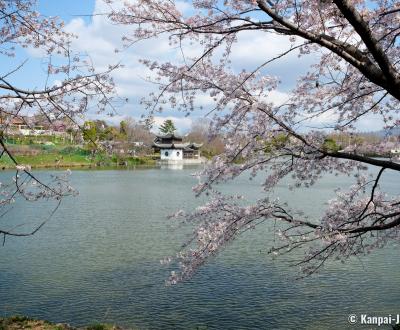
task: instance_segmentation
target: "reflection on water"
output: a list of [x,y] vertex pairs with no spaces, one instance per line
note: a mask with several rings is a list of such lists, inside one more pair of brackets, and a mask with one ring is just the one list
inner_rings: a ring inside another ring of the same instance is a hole
[[[347,318],[350,313],[398,314],[400,297],[400,255],[397,248],[387,248],[347,264],[332,263],[318,276],[297,281],[297,269],[288,267],[286,259],[273,260],[266,254],[274,238],[265,227],[247,233],[208,264],[191,280],[175,287],[163,286],[170,269],[160,266],[159,260],[177,251],[186,233],[171,229],[165,216],[181,208],[191,208],[202,202],[191,194],[191,187],[197,182],[190,175],[194,168],[175,171],[157,168],[140,171],[73,171],[72,181],[81,194],[77,197],[64,200],[53,219],[34,237],[20,239],[10,238],[0,250],[0,315],[20,314],[78,325],[100,322],[107,322],[147,329],[289,329],[296,328],[319,329],[343,329],[348,327]],[[277,191],[293,204],[315,214],[320,213],[320,204],[332,195],[332,188],[337,184],[346,184],[349,178],[326,177],[317,188],[290,193],[283,186]],[[2,224],[30,221],[43,218],[50,210],[50,205],[31,203],[15,209],[2,220]],[[244,193],[250,201],[260,195],[259,182],[261,178],[251,181],[241,177],[235,185],[222,185],[220,190]],[[399,186],[399,178],[388,172],[383,178],[388,191],[396,192]],[[1,173],[3,178],[11,173]]]
[[172,163],[168,164],[164,164],[160,165],[160,168],[164,170],[166,169],[179,170],[183,170],[184,166],[181,162],[181,164],[177,163]]

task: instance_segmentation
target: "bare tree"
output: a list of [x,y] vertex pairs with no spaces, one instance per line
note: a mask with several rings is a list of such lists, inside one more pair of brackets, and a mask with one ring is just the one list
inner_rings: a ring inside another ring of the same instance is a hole
[[152,143],[154,139],[154,134],[151,133],[148,127],[144,124],[136,121],[131,117],[128,117],[123,120],[126,124],[127,136],[129,142],[132,143],[138,142],[150,146]]
[[211,126],[211,122],[206,118],[201,118],[194,121],[188,134],[185,138],[189,141],[203,144],[202,149],[202,154],[209,157],[217,155],[223,153],[224,149],[223,135],[220,131],[217,135],[213,134],[209,134],[213,131],[210,130]]

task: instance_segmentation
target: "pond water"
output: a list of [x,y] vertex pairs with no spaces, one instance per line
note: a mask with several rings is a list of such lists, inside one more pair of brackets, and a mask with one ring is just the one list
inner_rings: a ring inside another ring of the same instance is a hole
[[[347,321],[349,314],[369,313],[379,315],[400,313],[400,255],[398,246],[394,245],[344,264],[332,262],[318,275],[298,281],[298,269],[287,266],[289,257],[273,260],[267,253],[273,237],[264,226],[247,232],[199,271],[194,278],[176,286],[166,287],[164,282],[171,269],[160,265],[160,259],[177,251],[184,238],[184,230],[173,230],[165,216],[183,208],[190,209],[201,203],[190,190],[197,180],[190,175],[195,169],[150,168],[141,170],[73,171],[70,181],[81,193],[76,197],[66,198],[49,223],[34,236],[26,238],[8,238],[5,245],[0,248],[0,316],[20,314],[57,322],[67,322],[76,326],[104,322],[145,329],[340,329],[351,328]],[[327,176],[313,189],[289,192],[283,184],[276,192],[285,199],[313,214],[320,212],[326,199],[333,196],[333,188],[348,183],[351,178]],[[2,225],[35,221],[46,217],[54,205],[33,203],[16,204],[15,208],[0,219]],[[220,186],[223,191],[244,193],[250,201],[261,195],[260,177],[250,181],[245,176],[232,183]],[[383,183],[390,192],[397,193],[400,185],[399,176],[389,171],[383,175]],[[13,174],[2,172],[0,181]],[[40,176],[47,176],[48,172],[40,172]]]

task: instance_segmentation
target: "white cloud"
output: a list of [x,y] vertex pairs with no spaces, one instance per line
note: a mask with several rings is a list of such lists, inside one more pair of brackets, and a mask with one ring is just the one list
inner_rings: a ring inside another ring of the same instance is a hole
[[283,36],[272,33],[253,31],[244,31],[239,34],[238,41],[232,48],[232,60],[242,62],[247,67],[249,59],[254,63],[261,63],[278,55],[290,49],[291,44],[288,37]]
[[[156,39],[151,39],[140,42],[125,50],[116,53],[114,49],[122,49],[122,37],[132,32],[133,27],[111,24],[104,14],[109,10],[102,0],[97,0],[91,23],[86,23],[82,18],[76,18],[67,23],[66,30],[78,36],[71,46],[78,51],[88,53],[97,70],[106,70],[109,64],[121,63],[125,66],[117,70],[113,73],[119,95],[130,99],[129,104],[118,108],[118,115],[109,120],[119,122],[123,117],[130,116],[138,119],[145,111],[140,104],[140,99],[147,96],[151,92],[158,92],[158,86],[146,81],[147,76],[154,77],[154,73],[150,71],[138,61],[143,58],[161,62],[168,61],[175,62],[182,61],[181,50],[170,46],[166,36]],[[251,31],[239,34],[238,41],[232,48],[232,65],[235,70],[246,69],[251,70],[267,60],[275,57],[290,48],[290,43],[287,37],[268,33]],[[284,103],[288,98],[286,91],[292,88],[299,74],[307,70],[311,61],[316,59],[309,56],[303,57],[299,60],[297,53],[293,53],[267,66],[262,72],[282,77],[283,84],[282,89],[270,92],[267,101],[278,105]],[[156,125],[161,124],[166,118],[173,119],[180,131],[184,131],[188,129],[195,117],[185,117],[176,111],[167,109],[156,118]],[[199,94],[195,105],[209,109],[213,107],[214,102],[212,98],[204,94]],[[198,55],[202,48],[184,45],[185,55],[189,57]],[[192,7],[188,2],[178,1],[178,7],[186,13],[191,11]],[[195,116],[202,116],[196,112]],[[105,118],[104,114],[99,116]]]
[[182,1],[175,1],[175,4],[178,9],[181,13],[187,13],[194,8],[188,2]]
[[279,56],[288,51],[291,47],[291,43],[289,37],[275,34],[270,32],[252,31],[244,31],[239,34],[238,41],[232,48],[232,60],[233,66],[238,70],[244,69],[253,70],[264,63],[273,59],[272,61],[262,68],[261,73],[269,75],[279,77],[281,82],[279,87],[281,90],[288,91],[294,87],[299,76],[305,74],[313,63],[318,59],[316,55],[308,55],[298,56],[298,50],[294,50],[282,57],[278,58]]
[[182,134],[188,131],[191,127],[193,122],[192,118],[186,117],[175,117],[171,116],[165,117],[156,116],[155,118],[154,116],[154,125],[153,130],[154,132],[158,132],[159,127],[163,124],[165,120],[169,119],[172,120],[178,132]]
[[[118,113],[121,117],[129,115],[138,118],[142,115],[144,111],[140,104],[140,98],[147,96],[150,92],[158,90],[157,86],[145,80],[148,76],[153,77],[155,75],[138,61],[142,58],[158,60],[164,59],[175,51],[169,47],[167,38],[147,40],[123,51],[122,37],[128,34],[132,31],[132,27],[111,24],[106,15],[101,15],[107,12],[109,8],[105,5],[103,1],[97,0],[91,23],[86,23],[82,18],[76,18],[70,21],[66,26],[66,30],[72,33],[78,37],[72,44],[72,50],[87,54],[98,72],[107,70],[109,65],[120,63],[124,66],[116,70],[112,74],[116,84],[118,95],[124,98],[129,98],[129,105],[118,108]],[[98,118],[107,119],[105,114],[96,116]],[[115,117],[109,121],[115,121]],[[119,52],[115,51],[118,48]]]
[[362,117],[357,123],[357,128],[359,131],[366,132],[375,131],[380,130],[384,128],[385,124],[381,116],[376,114],[369,114],[369,115]]
[[[323,113],[317,116],[313,116],[310,114],[304,114],[301,116],[299,116],[299,120],[302,119],[300,126],[301,131],[306,131],[311,129],[315,129],[332,130],[336,124],[338,120],[339,116],[334,110],[330,110]],[[381,116],[377,114],[367,114],[367,115],[360,117],[357,122],[356,125],[357,130],[363,132],[377,131],[383,129],[384,125],[384,122]]]
[[[115,53],[115,49],[122,49],[122,36],[131,34],[133,27],[111,24],[105,15],[109,10],[108,6],[101,0],[96,0],[92,21],[88,24],[82,18],[76,18],[67,23],[66,30],[78,36],[72,45],[75,50],[88,53],[96,67],[100,70],[107,68],[109,64],[120,62],[124,64],[124,68],[116,71],[114,75],[117,85],[122,85],[118,88],[123,96],[145,96],[145,91],[155,90],[155,86],[143,79],[151,74],[143,65],[139,63],[139,59],[143,58],[156,60],[160,62],[170,60],[174,62],[181,61],[181,55],[179,50],[169,45],[168,37],[163,37],[139,42],[130,48],[119,53]],[[234,67],[239,68],[246,67],[253,68],[266,60],[275,56],[288,49],[290,45],[288,38],[268,33],[253,31],[239,34],[238,42],[233,46],[232,59]],[[298,57],[294,54],[281,61],[278,68],[284,75],[288,67],[294,64],[299,66]],[[190,57],[198,54],[201,47],[184,45],[184,54]],[[177,1],[178,8],[186,13],[193,9],[189,2],[183,1]],[[211,101],[201,97],[199,98],[208,105]],[[275,63],[270,67],[277,69]]]
[[318,129],[332,127],[337,119],[339,115],[335,114],[334,110],[330,110],[316,116],[315,116],[311,114],[304,113],[300,115],[299,116],[298,120],[300,121],[301,119],[301,127],[304,129]]
[[262,100],[269,103],[273,103],[273,105],[278,106],[285,104],[289,99],[289,94],[278,90],[273,90],[268,93],[268,95]]

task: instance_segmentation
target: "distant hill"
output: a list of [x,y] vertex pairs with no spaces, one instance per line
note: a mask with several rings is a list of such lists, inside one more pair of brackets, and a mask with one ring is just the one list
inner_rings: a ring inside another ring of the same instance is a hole
[[388,130],[383,130],[367,132],[363,132],[359,133],[360,135],[369,136],[376,136],[382,138],[388,137],[391,136],[400,136],[400,127],[396,127]]

